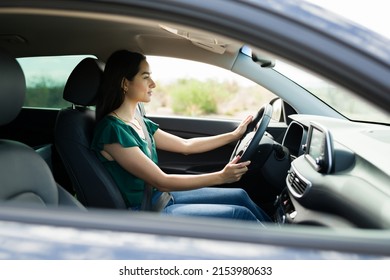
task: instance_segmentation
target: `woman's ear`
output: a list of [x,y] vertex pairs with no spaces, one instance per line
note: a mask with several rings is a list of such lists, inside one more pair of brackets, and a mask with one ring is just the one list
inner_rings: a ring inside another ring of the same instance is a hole
[[124,93],[127,93],[128,89],[128,85],[129,81],[124,77],[122,80],[121,85],[121,87]]

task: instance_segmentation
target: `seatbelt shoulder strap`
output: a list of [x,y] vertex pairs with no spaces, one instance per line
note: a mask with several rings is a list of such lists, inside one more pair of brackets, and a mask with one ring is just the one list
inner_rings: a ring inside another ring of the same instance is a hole
[[[145,182],[143,199],[141,205],[141,210],[150,211],[152,210],[152,186],[151,186]],[[142,116],[137,112],[135,116],[135,117],[141,126],[142,129],[146,140],[148,145],[148,148],[151,155],[152,153],[152,144],[150,136]]]

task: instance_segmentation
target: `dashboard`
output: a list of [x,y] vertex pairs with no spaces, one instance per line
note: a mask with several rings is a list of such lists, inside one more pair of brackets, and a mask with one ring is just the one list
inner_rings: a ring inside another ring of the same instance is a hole
[[290,223],[322,226],[334,228],[341,227],[380,228],[390,228],[390,163],[390,126],[353,122],[345,120],[308,115],[291,115],[292,120],[284,136],[282,145],[289,150],[291,165],[286,178],[286,187],[277,198],[275,220],[280,224]]

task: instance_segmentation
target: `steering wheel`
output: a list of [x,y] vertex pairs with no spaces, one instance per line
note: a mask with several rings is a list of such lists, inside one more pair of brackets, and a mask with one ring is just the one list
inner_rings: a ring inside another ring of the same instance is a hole
[[235,147],[231,156],[230,161],[234,159],[237,155],[241,155],[239,162],[247,161],[253,157],[257,150],[257,148],[267,128],[272,116],[273,108],[271,104],[267,104],[262,106],[258,112],[256,116],[248,126],[246,131],[239,141],[237,143]]

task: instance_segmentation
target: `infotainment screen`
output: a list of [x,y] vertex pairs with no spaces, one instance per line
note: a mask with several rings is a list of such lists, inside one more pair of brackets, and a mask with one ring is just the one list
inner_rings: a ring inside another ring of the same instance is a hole
[[325,134],[321,131],[315,127],[312,127],[310,144],[308,148],[308,152],[310,156],[314,159],[317,159],[321,157],[324,157],[325,153]]
[[329,173],[332,167],[333,147],[331,136],[330,132],[326,129],[320,125],[315,123],[311,123],[309,129],[306,148],[305,156],[309,161],[316,169],[318,171],[322,173]]

